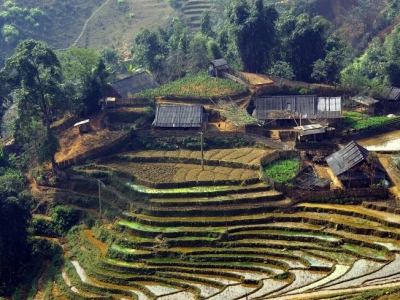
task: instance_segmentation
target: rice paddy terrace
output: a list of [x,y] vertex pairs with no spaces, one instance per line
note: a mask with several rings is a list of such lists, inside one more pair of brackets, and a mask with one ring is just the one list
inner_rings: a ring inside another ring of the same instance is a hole
[[[96,176],[106,182],[104,200],[112,203],[117,198],[129,207],[120,213],[112,225],[104,225],[95,233],[90,230],[76,230],[70,237],[71,251],[67,253],[67,260],[53,290],[53,295],[61,299],[160,299],[165,300],[218,299],[353,299],[367,294],[377,296],[397,289],[400,278],[400,215],[385,212],[375,205],[366,203],[362,206],[295,203],[259,180],[258,174],[260,157],[275,154],[272,150],[242,148],[226,150],[210,150],[205,153],[203,169],[200,151],[177,150],[173,151],[150,151],[125,153],[98,160],[86,165],[74,167],[80,175]],[[78,187],[76,192],[85,192]],[[87,192],[88,197],[96,197]]]
[[184,16],[184,19],[190,28],[197,29],[200,27],[200,23],[201,17],[204,11],[210,11],[212,8],[212,1],[210,0],[189,0],[184,2],[181,10]]

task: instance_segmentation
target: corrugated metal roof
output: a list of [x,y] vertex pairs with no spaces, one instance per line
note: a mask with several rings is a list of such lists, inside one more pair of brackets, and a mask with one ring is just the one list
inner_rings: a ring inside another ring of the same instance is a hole
[[167,127],[180,128],[201,127],[203,123],[203,119],[204,109],[202,105],[157,105],[155,115],[155,119],[153,123],[154,127]]
[[225,59],[221,58],[220,59],[216,59],[211,61],[210,63],[214,65],[215,67],[219,67],[222,66],[227,65],[227,63]]
[[302,118],[315,118],[316,116],[315,105],[316,107],[316,96],[310,95],[293,95],[289,96],[269,96],[257,97],[254,99],[255,105],[255,117],[261,120],[272,119],[281,119],[300,118],[300,114]]
[[400,88],[394,87],[389,87],[387,90],[388,95],[387,98],[389,100],[400,100]]
[[115,82],[111,83],[112,88],[123,98],[127,98],[131,95],[141,92],[141,91],[158,87],[158,85],[153,79],[151,75],[144,71],[132,75],[126,78],[119,80]]
[[379,100],[377,100],[371,97],[367,96],[355,96],[351,98],[350,99],[356,102],[366,106],[370,106],[375,104],[379,102]]
[[360,163],[367,158],[369,151],[352,140],[351,142],[344,147],[338,151],[327,157],[326,160],[334,175],[338,176],[339,175],[349,170]]
[[341,118],[341,97],[317,97],[314,95],[286,95],[284,96],[263,96],[254,98],[255,108],[254,116],[261,120],[273,119],[306,118],[310,119],[323,118]]
[[84,125],[83,124],[89,123],[89,119],[86,120],[82,121],[81,121],[74,124],[74,128],[76,126]]
[[227,63],[225,59],[221,58],[219,59],[213,60],[209,63],[211,64],[218,70],[228,70],[229,68]]
[[309,125],[305,125],[296,127],[294,129],[299,132],[301,136],[316,134],[324,133],[325,132],[325,128],[322,125],[318,124],[313,124]]
[[320,118],[340,118],[341,116],[341,97],[318,97],[317,102],[317,116]]

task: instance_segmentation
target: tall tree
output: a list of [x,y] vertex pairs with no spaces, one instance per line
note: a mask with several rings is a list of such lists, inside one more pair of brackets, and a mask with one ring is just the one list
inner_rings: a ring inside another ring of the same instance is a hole
[[108,74],[106,67],[100,54],[94,50],[82,48],[74,47],[66,51],[58,53],[58,54],[62,67],[66,86],[68,86],[70,103],[70,109],[73,113],[87,115],[100,109],[99,101],[104,95]]
[[14,289],[17,284],[19,279],[23,273],[24,264],[29,261],[29,250],[27,228],[30,217],[29,208],[18,199],[19,195],[23,188],[23,181],[22,176],[19,172],[9,169],[0,175],[0,296],[11,296]]
[[200,24],[200,29],[202,34],[210,37],[214,36],[214,33],[212,27],[211,16],[209,11],[204,11],[201,17]]
[[156,31],[151,31],[147,29],[142,29],[136,37],[135,40],[136,45],[131,50],[134,62],[135,65],[139,65],[146,68],[150,69],[153,73],[162,71],[163,66],[168,50],[163,30],[160,28]]
[[324,59],[326,54],[326,34],[329,23],[319,15],[311,19],[307,14],[303,14],[295,18],[293,15],[287,15],[281,18],[281,24],[278,25],[281,44],[279,48],[282,59],[291,65],[297,80],[309,81],[313,72],[314,63],[319,59]]
[[274,46],[275,36],[275,22],[278,18],[278,14],[276,10],[273,6],[265,6],[262,0],[255,0],[250,7],[245,0],[237,0],[232,2],[228,9],[228,18],[230,35],[236,45],[240,60],[245,71],[254,72],[262,72],[270,67],[271,57],[272,50]]
[[[62,88],[62,75],[60,63],[56,55],[49,46],[44,43],[30,39],[23,41],[16,47],[15,52],[11,57],[7,59],[3,72],[14,85],[14,90],[17,97],[18,109],[19,117],[17,121],[21,124],[20,129],[22,130],[27,127],[31,127],[32,121],[41,119],[44,126],[44,133],[41,144],[48,148],[45,159],[50,161],[55,168],[55,155],[58,145],[50,126],[58,110],[62,109],[65,103]],[[48,145],[49,141],[54,144]]]

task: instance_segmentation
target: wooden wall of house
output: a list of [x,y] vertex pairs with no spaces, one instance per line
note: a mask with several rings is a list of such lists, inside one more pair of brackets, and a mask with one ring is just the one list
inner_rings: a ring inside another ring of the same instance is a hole
[[106,97],[113,97],[117,99],[122,98],[111,86],[108,86],[106,90]]

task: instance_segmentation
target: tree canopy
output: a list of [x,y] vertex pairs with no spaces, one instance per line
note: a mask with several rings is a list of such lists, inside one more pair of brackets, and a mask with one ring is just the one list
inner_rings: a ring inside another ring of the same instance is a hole
[[[13,56],[7,59],[3,72],[11,83],[17,100],[18,108],[18,115],[16,131],[16,137],[29,145],[34,141],[37,151],[43,155],[39,155],[42,159],[51,161],[55,165],[54,156],[58,148],[58,142],[51,130],[50,126],[57,114],[66,103],[63,92],[62,85],[62,73],[60,63],[56,55],[49,46],[44,43],[33,40],[25,40],[18,45]],[[26,130],[41,122],[44,126],[43,134],[37,136],[27,135]],[[31,138],[40,138],[34,140]]]

